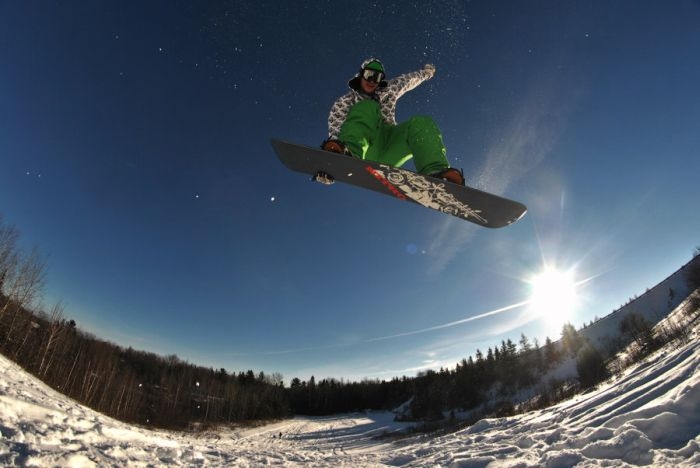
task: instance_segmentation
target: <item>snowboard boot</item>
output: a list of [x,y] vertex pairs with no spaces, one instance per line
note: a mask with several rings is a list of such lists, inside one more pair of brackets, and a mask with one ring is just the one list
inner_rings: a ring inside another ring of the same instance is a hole
[[351,155],[349,151],[343,143],[338,140],[332,139],[327,139],[322,143],[321,148],[325,151],[332,152],[336,153],[350,156]]
[[453,168],[448,168],[429,176],[440,179],[454,183],[460,185],[465,186],[465,179],[463,175],[463,171]]

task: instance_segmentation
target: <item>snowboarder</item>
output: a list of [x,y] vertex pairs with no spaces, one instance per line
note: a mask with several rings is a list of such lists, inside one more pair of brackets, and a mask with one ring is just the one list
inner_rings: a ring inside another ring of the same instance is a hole
[[395,116],[397,100],[404,94],[435,75],[435,67],[428,63],[422,69],[385,81],[385,70],[381,61],[372,57],[363,62],[359,71],[348,83],[351,90],[336,100],[331,109],[328,121],[329,131],[328,139],[323,142],[322,149],[399,167],[412,158],[418,173],[465,185],[462,171],[450,167],[446,155],[446,151],[439,128],[432,118],[425,116],[414,116],[404,123],[397,124]]

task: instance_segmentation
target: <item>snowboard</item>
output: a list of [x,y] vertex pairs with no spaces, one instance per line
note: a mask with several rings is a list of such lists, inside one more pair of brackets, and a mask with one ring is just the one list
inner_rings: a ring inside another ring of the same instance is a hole
[[372,161],[364,160],[315,148],[287,142],[272,138],[271,143],[280,161],[291,170],[311,175],[313,180],[330,185],[337,181],[365,188],[445,213],[488,228],[497,228],[507,226],[519,220],[527,211],[526,206],[521,203],[470,187],[466,187],[439,179]]

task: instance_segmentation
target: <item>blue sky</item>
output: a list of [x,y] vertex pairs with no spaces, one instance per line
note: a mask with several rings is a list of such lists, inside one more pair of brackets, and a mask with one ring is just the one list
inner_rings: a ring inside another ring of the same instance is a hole
[[[579,325],[606,314],[669,275],[689,259],[700,240],[697,194],[700,108],[700,7],[697,2],[456,2],[219,2],[203,5],[180,2],[1,2],[0,12],[0,214],[20,230],[25,247],[37,246],[48,258],[48,282],[43,301],[47,307],[60,300],[80,327],[110,341],[232,371],[251,369],[282,373],[287,382],[294,377],[383,378],[446,366],[506,339],[557,337],[564,321]],[[522,201],[530,208],[525,218],[505,229],[487,230],[413,205],[348,186],[323,187],[283,168],[268,143],[271,136],[315,146],[325,137],[328,110],[366,56],[380,56],[390,77],[435,63],[437,76],[402,98],[397,108],[399,122],[415,114],[431,114],[440,125],[452,165],[464,168],[468,184]],[[571,273],[578,284],[576,306],[542,314],[529,307],[531,279],[548,265]]]

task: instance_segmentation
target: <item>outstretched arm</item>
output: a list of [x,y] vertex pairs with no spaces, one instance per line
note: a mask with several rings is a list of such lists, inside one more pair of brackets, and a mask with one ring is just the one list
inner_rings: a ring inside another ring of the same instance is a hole
[[401,75],[393,79],[388,82],[387,91],[393,94],[398,98],[407,92],[415,88],[422,83],[432,78],[436,72],[435,67],[431,64],[427,64],[420,70]]

